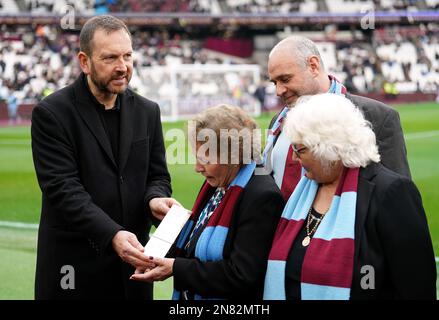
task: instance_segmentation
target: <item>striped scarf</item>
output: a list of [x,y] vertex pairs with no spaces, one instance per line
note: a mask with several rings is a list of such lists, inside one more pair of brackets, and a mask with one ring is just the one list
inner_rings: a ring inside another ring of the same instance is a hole
[[[299,181],[302,174],[300,163],[292,159],[293,150],[290,144],[284,164],[282,167],[284,172],[279,174],[282,176],[282,181],[281,185],[278,185],[285,200],[288,200],[289,197]],[[278,115],[271,129],[269,129],[265,148],[263,154],[263,165],[267,168],[272,168],[271,159],[271,153],[278,137],[282,130],[282,123],[287,114],[289,109],[288,107],[284,107],[282,111]],[[330,75],[328,76],[331,82],[329,93],[345,95],[347,92],[346,88],[334,76]],[[268,170],[271,172],[272,169]]]
[[285,106],[279,114],[272,126],[268,131],[267,142],[266,140],[266,145],[263,152],[263,161],[264,165],[267,164],[267,160],[271,161],[271,159],[267,159],[267,158],[270,154],[269,152],[271,151],[275,143],[276,138],[280,135],[282,129],[281,125],[284,120],[285,119],[288,112],[289,108]]
[[[345,168],[330,207],[310,243],[304,258],[301,275],[301,299],[306,300],[346,300],[350,298],[350,290],[352,282],[354,259],[354,231],[359,168],[349,169]],[[287,258],[298,233],[302,230],[307,214],[315,198],[318,188],[318,183],[303,176],[286,205],[276,231],[271,250],[265,279],[264,294],[264,300],[286,300],[285,283],[285,271]]]
[[[206,226],[198,239],[195,249],[195,257],[203,262],[223,260],[223,251],[224,245],[237,202],[246,186],[253,174],[257,163],[253,162],[243,166],[238,173],[227,189],[222,200],[212,214]],[[197,221],[200,214],[203,210],[207,199],[210,199],[215,190],[205,181],[193,207],[191,217],[183,228],[176,243],[176,255],[181,256],[185,255],[183,249],[194,226]],[[179,300],[180,296],[180,292],[174,290],[173,296],[173,300]],[[208,299],[213,297],[202,297],[199,295],[195,295],[196,300]]]

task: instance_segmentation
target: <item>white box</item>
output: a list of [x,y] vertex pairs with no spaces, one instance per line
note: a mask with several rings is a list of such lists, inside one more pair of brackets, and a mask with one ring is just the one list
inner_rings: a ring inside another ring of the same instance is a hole
[[154,233],[146,245],[144,250],[144,254],[148,256],[159,257],[164,258],[176,239],[180,232],[191,215],[191,211],[177,205],[173,205],[159,225]]

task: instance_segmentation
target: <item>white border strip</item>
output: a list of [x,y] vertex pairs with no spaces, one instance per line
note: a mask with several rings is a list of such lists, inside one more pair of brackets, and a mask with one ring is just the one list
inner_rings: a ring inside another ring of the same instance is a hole
[[437,136],[439,136],[439,130],[434,130],[436,131],[428,131],[409,133],[405,134],[404,136],[406,140],[413,140],[418,139],[429,138]]
[[37,230],[39,226],[39,224],[35,224],[18,222],[4,221],[0,221],[0,227],[6,227],[20,229],[26,229]]

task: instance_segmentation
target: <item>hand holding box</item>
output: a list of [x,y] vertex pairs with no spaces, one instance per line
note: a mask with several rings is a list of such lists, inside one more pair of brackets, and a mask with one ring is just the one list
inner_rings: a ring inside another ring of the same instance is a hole
[[144,254],[149,256],[158,257],[164,258],[179,234],[185,224],[191,215],[191,211],[177,205],[173,205],[164,218],[148,242],[145,247]]

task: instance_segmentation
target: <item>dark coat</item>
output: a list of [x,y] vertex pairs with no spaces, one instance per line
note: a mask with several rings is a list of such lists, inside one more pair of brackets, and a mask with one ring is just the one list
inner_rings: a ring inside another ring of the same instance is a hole
[[403,133],[398,112],[392,108],[376,100],[370,99],[362,96],[352,95],[348,93],[345,97],[349,99],[363,112],[365,119],[371,122],[376,137],[382,164],[389,169],[402,175],[411,178],[409,166],[407,158],[407,152]]
[[[395,172],[407,177],[411,177],[407,156],[407,152],[398,112],[390,107],[376,100],[360,96],[349,94],[346,94],[346,98],[350,99],[362,112],[366,120],[367,120],[371,123],[375,134],[381,157],[381,163],[388,168]],[[278,115],[276,115],[271,121],[269,128],[272,127]]]
[[[422,204],[421,195],[411,180],[389,170],[380,164],[372,164],[360,171],[358,186],[355,228],[355,251],[353,280],[351,292],[351,299],[436,299],[436,269],[434,253],[425,213]],[[366,267],[362,270],[363,266],[372,266],[374,271],[374,289],[362,290],[361,281],[369,283],[367,276],[371,276],[370,267]]]
[[176,258],[173,266],[174,285],[177,290],[186,290],[203,296],[242,300],[249,299],[261,299],[262,295],[268,256],[275,230],[285,203],[279,190],[271,176],[267,175],[253,175],[237,202],[224,246],[223,252],[224,260],[212,262],[202,262],[195,258]]
[[[42,210],[39,230],[35,287],[36,299],[76,298],[152,298],[152,285],[128,281],[134,269],[121,260],[112,248],[111,240],[118,231],[124,229],[135,234],[142,244],[146,244],[151,224],[151,217],[148,204],[151,198],[171,196],[170,178],[166,165],[159,106],[129,90],[121,95],[119,161],[115,161],[110,144],[90,93],[84,83],[83,74],[73,84],[47,97],[34,108],[32,115],[32,149],[36,173],[42,193]],[[60,269],[66,265],[71,265],[75,272],[74,290],[62,290],[60,283],[64,275]]]

